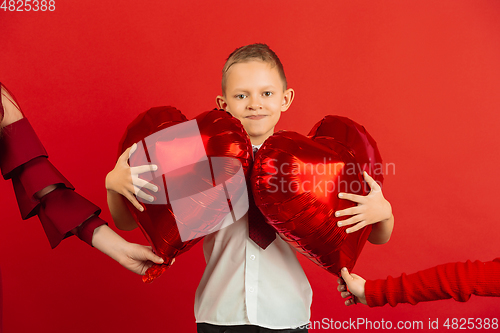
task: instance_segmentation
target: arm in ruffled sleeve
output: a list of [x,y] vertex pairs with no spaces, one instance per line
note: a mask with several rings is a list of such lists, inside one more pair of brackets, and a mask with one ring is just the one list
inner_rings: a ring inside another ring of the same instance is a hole
[[[91,235],[95,227],[107,223],[96,216],[100,214],[100,208],[95,205],[75,192],[72,184],[48,161],[48,155],[38,137],[26,117],[2,128],[2,135],[0,139],[0,168],[5,179],[11,179],[22,218],[26,219],[38,215],[52,248],[56,247],[63,239],[76,233],[91,246]],[[36,195],[51,185],[57,185],[56,190],[52,191],[40,198]]]
[[382,306],[388,303],[392,306],[402,303],[416,304],[422,302],[453,298],[457,301],[466,302],[472,295],[483,296],[491,296],[500,297],[500,257],[494,260],[486,262],[477,261],[473,262],[469,261],[462,263],[452,263],[440,265],[408,275],[404,274],[397,278],[389,277],[384,280],[366,281],[365,290],[367,303],[371,307]]
[[[162,264],[164,260],[153,253],[150,247],[129,243],[107,226],[105,221],[99,218],[100,208],[78,194],[66,178],[49,162],[47,153],[27,119],[23,115],[14,98],[0,83],[1,93],[0,110],[5,111],[2,118],[0,113],[0,167],[3,177],[12,181],[22,218],[26,219],[34,215],[38,215],[52,248],[56,247],[63,239],[74,234],[84,241],[112,258],[129,270],[142,275],[153,263]],[[2,103],[6,103],[5,110]]]

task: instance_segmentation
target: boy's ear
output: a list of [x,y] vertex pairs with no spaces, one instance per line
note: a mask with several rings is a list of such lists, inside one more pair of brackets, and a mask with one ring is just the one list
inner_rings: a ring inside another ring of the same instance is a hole
[[226,102],[224,97],[219,95],[219,96],[216,97],[216,104],[218,109],[222,109],[227,111],[227,102]]
[[291,87],[284,92],[283,101],[281,106],[281,110],[282,112],[287,111],[288,107],[289,108],[293,101],[295,94],[294,90]]

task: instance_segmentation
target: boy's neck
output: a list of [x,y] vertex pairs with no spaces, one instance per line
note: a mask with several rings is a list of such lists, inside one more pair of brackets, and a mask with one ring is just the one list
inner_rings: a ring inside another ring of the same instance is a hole
[[259,146],[263,144],[267,139],[268,138],[274,134],[274,127],[272,131],[270,134],[259,136],[249,136],[251,143],[254,146]]
[[251,144],[254,146],[258,146],[262,145],[267,138],[267,137],[264,138],[260,137],[258,138],[254,138],[250,137]]

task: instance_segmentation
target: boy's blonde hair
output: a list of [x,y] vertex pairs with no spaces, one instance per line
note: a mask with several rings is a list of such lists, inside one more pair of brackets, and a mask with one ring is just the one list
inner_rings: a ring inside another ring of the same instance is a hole
[[284,91],[287,89],[287,82],[282,63],[278,57],[266,44],[258,43],[240,47],[231,53],[227,59],[222,71],[222,81],[221,83],[223,96],[225,94],[227,73],[231,66],[238,63],[248,62],[254,60],[260,60],[271,65],[272,68],[276,67],[283,82]]

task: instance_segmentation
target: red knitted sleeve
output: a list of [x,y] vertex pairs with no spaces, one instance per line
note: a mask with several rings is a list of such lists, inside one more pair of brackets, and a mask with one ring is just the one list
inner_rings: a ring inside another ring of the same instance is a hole
[[388,303],[394,307],[399,303],[407,303],[416,304],[420,302],[453,298],[457,301],[466,302],[472,295],[485,296],[493,296],[500,297],[500,257],[492,261],[486,262],[475,261],[475,262],[468,261],[464,263],[448,263],[407,275],[403,273],[400,277],[394,278],[390,276],[384,280],[366,281],[365,288],[366,299],[369,307],[382,306]]

